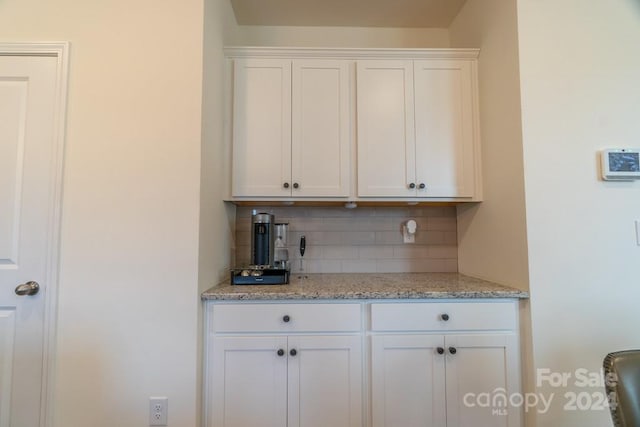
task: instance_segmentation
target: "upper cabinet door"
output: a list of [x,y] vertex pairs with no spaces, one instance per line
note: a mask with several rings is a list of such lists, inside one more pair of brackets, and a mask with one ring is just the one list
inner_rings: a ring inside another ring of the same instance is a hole
[[232,196],[267,196],[290,197],[291,190],[291,61],[278,59],[237,59],[234,64],[233,129]]
[[350,107],[349,62],[337,60],[293,60],[292,157],[291,163],[293,188],[292,197],[349,197],[350,159]]
[[419,186],[418,197],[470,197],[474,195],[474,125],[477,119],[474,114],[473,70],[469,61],[459,60],[422,60],[414,62],[416,150],[416,180]]
[[358,171],[358,196],[365,197],[416,197],[415,161],[413,60],[359,60],[357,64],[357,113],[358,135],[357,151]]

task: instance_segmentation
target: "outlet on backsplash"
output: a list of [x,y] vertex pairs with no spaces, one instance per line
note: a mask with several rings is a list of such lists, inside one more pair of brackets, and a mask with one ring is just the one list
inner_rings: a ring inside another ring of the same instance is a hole
[[[457,272],[457,232],[455,207],[365,207],[353,209],[346,209],[339,207],[242,207],[238,206],[236,213],[236,266],[249,264],[250,240],[250,220],[252,210],[274,214],[278,222],[288,222],[292,273],[299,272],[299,251],[297,245],[302,235],[306,235],[306,249],[304,257],[304,269],[305,273],[414,272]],[[409,245],[403,243],[403,226],[408,218],[415,220],[419,232],[414,235],[416,243]]]

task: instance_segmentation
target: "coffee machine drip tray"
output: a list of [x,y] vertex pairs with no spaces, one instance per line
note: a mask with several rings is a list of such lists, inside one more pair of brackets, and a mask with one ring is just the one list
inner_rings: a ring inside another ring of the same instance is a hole
[[231,269],[231,285],[272,285],[289,284],[289,271],[285,269],[263,268],[259,268],[247,267],[249,268]]

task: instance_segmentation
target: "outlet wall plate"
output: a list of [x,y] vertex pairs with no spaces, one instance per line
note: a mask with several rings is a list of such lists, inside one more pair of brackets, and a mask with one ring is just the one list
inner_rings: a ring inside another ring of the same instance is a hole
[[149,426],[167,426],[168,414],[168,397],[149,397]]

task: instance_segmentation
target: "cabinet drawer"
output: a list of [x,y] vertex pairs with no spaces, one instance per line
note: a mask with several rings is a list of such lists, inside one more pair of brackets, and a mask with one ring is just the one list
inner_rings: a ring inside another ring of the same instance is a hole
[[305,304],[281,304],[241,303],[239,304],[217,304],[213,306],[212,324],[210,326],[212,331],[230,333],[261,332],[349,332],[361,330],[361,304],[325,304],[321,303]]
[[371,327],[373,331],[439,331],[462,330],[514,330],[517,325],[517,303],[510,302],[472,302],[464,303],[450,302],[406,303],[377,303],[371,304]]

